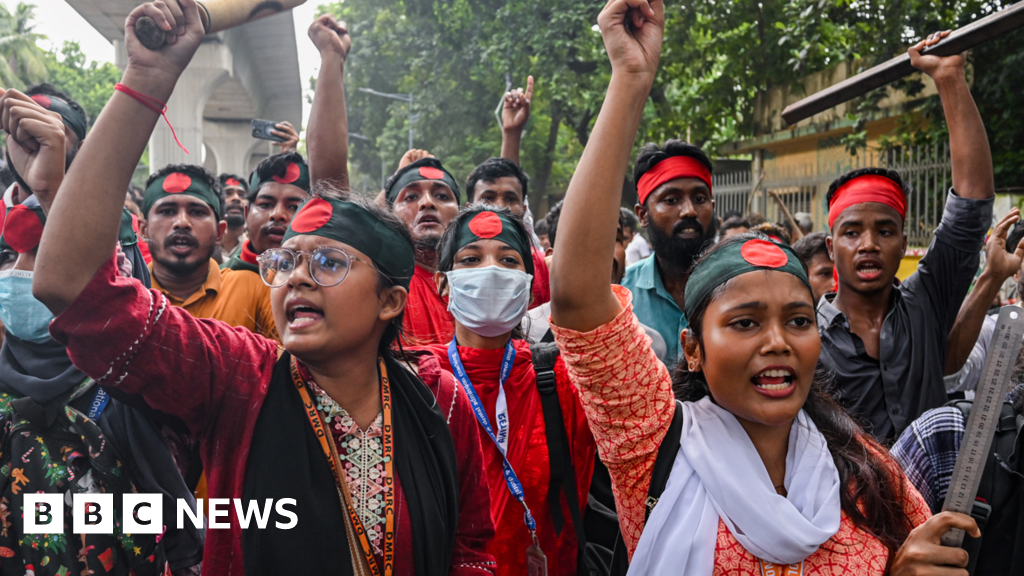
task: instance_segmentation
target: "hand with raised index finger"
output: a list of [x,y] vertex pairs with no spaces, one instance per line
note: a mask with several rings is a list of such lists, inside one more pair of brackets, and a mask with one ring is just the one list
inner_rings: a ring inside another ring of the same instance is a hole
[[505,130],[522,132],[526,125],[530,116],[534,82],[533,75],[527,77],[527,84],[526,89],[518,88],[506,93],[502,111],[502,125]]

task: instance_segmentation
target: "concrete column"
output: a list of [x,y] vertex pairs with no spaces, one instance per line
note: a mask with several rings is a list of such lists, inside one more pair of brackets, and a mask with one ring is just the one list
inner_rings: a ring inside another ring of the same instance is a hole
[[173,126],[179,140],[190,153],[185,153],[176,143],[170,129],[162,119],[158,123],[149,143],[150,174],[168,164],[177,163],[201,164],[201,149],[204,139],[204,129],[203,112],[208,99],[216,88],[230,77],[233,67],[231,51],[216,38],[203,43],[190,64],[180,78],[168,103],[167,118]]
[[217,162],[217,172],[222,173],[231,173],[245,177],[249,176],[248,159],[252,148],[258,141],[251,136],[251,124],[247,121],[220,121],[204,120],[203,125],[203,139],[207,146],[207,156],[208,160],[211,153],[215,155]]

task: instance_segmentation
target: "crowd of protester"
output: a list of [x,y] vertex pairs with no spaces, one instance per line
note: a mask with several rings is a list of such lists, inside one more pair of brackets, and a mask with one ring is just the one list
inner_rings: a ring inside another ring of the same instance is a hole
[[[321,60],[302,156],[294,127],[279,123],[280,149],[244,175],[212,173],[193,163],[158,167],[141,188],[129,184],[160,113],[205,34],[195,0],[160,0],[135,7],[126,23],[127,67],[115,93],[93,126],[76,100],[50,84],[0,94],[0,126],[7,135],[0,259],[0,575],[137,574],[569,575],[674,574],[938,575],[1024,573],[1024,502],[1016,434],[1024,421],[1024,357],[1018,358],[980,493],[985,515],[941,511],[999,312],[992,305],[1011,278],[1024,291],[1024,231],[1017,208],[993,220],[994,186],[988,138],[965,79],[965,57],[920,54],[945,35],[935,33],[909,50],[911,63],[935,82],[948,128],[953,180],[934,239],[910,277],[896,278],[907,249],[908,187],[896,171],[873,167],[848,172],[827,188],[828,223],[790,212],[776,192],[781,221],[715,209],[712,159],[698,146],[677,140],[646,145],[629,157],[661,57],[664,11],[661,0],[609,0],[597,20],[612,70],[605,100],[563,200],[534,223],[529,207],[529,177],[519,164],[519,143],[530,116],[534,79],[504,95],[500,156],[484,160],[462,180],[427,150],[408,150],[380,191],[349,190],[345,65],[352,40],[344,23],[322,15],[308,29]],[[156,493],[164,499],[162,534],[77,534],[68,509],[62,534],[26,532],[24,494],[113,493],[119,519],[121,494]],[[243,528],[243,508],[231,507],[225,530],[181,525],[175,517],[181,502],[211,519],[211,498],[256,503],[294,499],[294,527]],[[145,15],[167,32],[169,42],[157,51],[142,47],[134,26]],[[939,538],[953,528],[969,533],[963,547],[944,547]],[[627,176],[638,192],[635,206],[621,206]]]

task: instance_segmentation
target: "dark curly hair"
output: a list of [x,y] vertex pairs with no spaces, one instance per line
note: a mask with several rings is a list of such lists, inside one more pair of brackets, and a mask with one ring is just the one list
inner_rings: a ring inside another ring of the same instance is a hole
[[661,144],[648,143],[642,148],[634,164],[633,177],[634,185],[638,187],[642,176],[657,164],[666,159],[677,156],[686,156],[694,158],[701,162],[708,168],[709,172],[713,172],[713,165],[706,153],[698,146],[674,139]]
[[491,182],[504,177],[515,177],[521,185],[523,201],[527,198],[529,177],[518,164],[504,158],[489,158],[479,165],[475,167],[468,177],[466,187],[468,202],[473,203],[476,184],[481,181]]
[[[888,457],[888,451],[863,430],[829,394],[832,384],[831,373],[819,362],[803,409],[824,437],[839,473],[841,485],[840,494],[842,509],[857,527],[873,535],[888,549],[889,563],[914,527],[903,507],[908,491],[907,481],[896,462]],[[693,402],[712,395],[703,372],[690,372],[684,360],[677,364],[672,376],[674,393],[679,400]],[[698,305],[694,314],[688,317],[687,342],[695,342],[704,357],[703,332],[703,319],[708,306],[728,289],[729,281],[719,286]],[[690,273],[703,260],[721,248],[755,238],[767,238],[759,233],[745,233],[726,238],[705,251],[691,268]]]
[[283,176],[285,173],[289,164],[294,163],[306,163],[302,155],[294,151],[290,151],[272,155],[266,158],[259,163],[253,171],[259,176],[261,184],[252,190],[248,189],[248,183],[246,183],[246,188],[248,192],[247,201],[248,205],[252,205],[263,185],[274,176]]

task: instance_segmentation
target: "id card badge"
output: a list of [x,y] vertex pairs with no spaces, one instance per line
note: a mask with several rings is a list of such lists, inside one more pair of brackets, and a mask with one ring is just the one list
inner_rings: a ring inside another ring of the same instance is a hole
[[527,576],[547,576],[548,574],[546,557],[540,548],[535,544],[531,544],[526,551],[526,556]]

